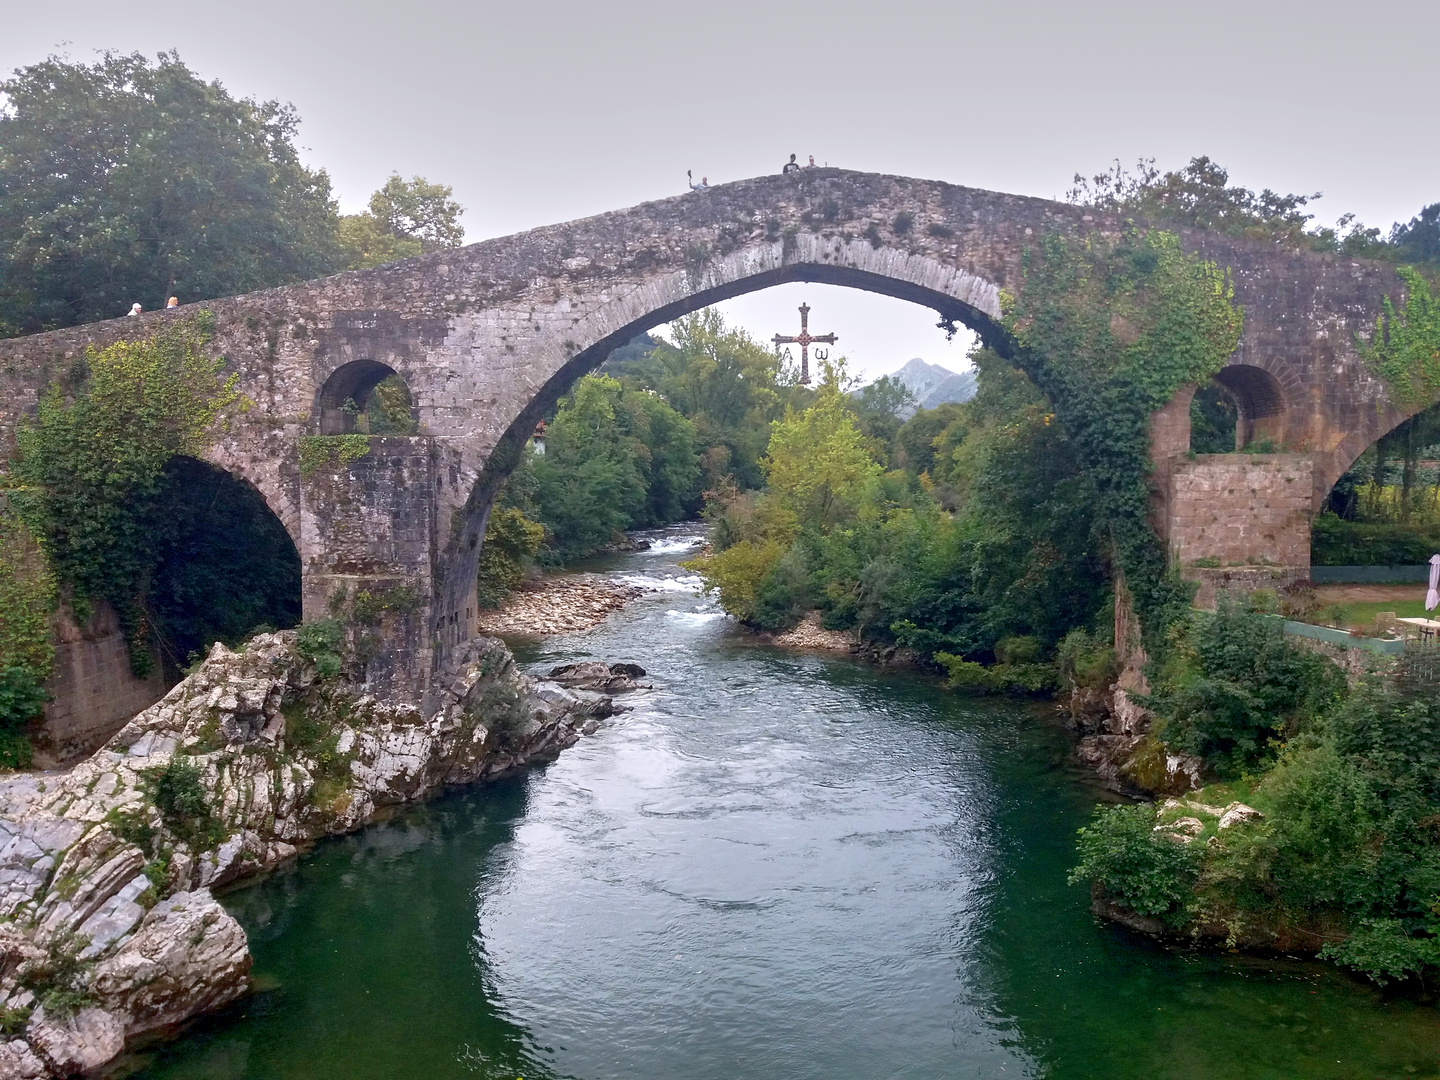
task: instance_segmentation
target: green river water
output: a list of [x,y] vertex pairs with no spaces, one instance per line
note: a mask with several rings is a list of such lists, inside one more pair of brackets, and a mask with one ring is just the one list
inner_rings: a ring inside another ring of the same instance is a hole
[[548,765],[495,784],[449,796],[317,849],[290,868],[223,898],[250,935],[261,992],[130,1064],[145,1080],[418,1080],[573,1077],[579,1080],[843,1080],[1022,1077],[1199,1080],[1440,1077],[1440,1010],[1382,995],[1317,963],[1166,950],[1092,918],[1085,890],[1065,884],[1076,832],[1100,794],[1062,732],[1031,707],[949,694],[924,679],[759,646],[741,636],[676,564],[688,541],[671,529],[653,551],[611,559],[608,572],[662,586],[595,629],[516,651],[536,671],[579,657],[640,662],[655,688],[629,696],[631,709]]

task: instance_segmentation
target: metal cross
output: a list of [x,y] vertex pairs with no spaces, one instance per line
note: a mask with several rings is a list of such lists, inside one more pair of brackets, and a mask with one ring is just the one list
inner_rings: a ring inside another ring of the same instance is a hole
[[[801,366],[800,383],[807,386],[810,381],[808,365],[809,353],[809,346],[813,343],[834,344],[838,337],[833,333],[822,335],[811,335],[808,331],[808,316],[810,309],[808,305],[803,303],[799,308],[801,320],[801,329],[798,336],[775,335],[773,339],[778,353],[781,345],[793,343],[801,345]],[[828,359],[828,350],[816,349],[816,358],[820,361]]]

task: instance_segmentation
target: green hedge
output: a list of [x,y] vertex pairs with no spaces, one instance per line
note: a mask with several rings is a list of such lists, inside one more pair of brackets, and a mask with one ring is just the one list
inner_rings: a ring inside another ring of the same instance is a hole
[[1440,551],[1440,524],[1360,523],[1345,521],[1330,512],[1319,515],[1312,528],[1312,565],[1329,566],[1415,565],[1427,563],[1432,555]]

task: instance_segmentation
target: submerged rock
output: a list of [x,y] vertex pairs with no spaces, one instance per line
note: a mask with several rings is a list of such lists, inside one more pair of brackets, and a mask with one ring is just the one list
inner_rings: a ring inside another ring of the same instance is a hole
[[[616,709],[608,696],[532,679],[518,670],[502,642],[484,637],[470,642],[419,704],[378,701],[341,680],[323,680],[294,647],[294,632],[259,635],[237,652],[217,644],[197,671],[133,720],[92,757],[65,774],[19,774],[0,780],[0,1003],[16,1036],[0,1044],[0,1078],[65,1076],[96,1069],[120,1052],[126,1040],[226,1005],[247,992],[251,960],[244,931],[211,892],[275,866],[318,838],[355,829],[387,807],[424,798],[448,786],[473,782],[557,753]],[[635,678],[618,669],[612,678]]]

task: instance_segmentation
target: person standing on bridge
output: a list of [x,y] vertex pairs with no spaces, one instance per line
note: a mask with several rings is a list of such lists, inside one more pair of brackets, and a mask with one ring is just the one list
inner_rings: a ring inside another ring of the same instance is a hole
[[788,162],[782,167],[782,175],[799,172],[801,168],[796,159],[796,154],[792,153]]
[[804,167],[807,169],[812,169],[816,167],[813,154],[809,156],[808,165]]
[[137,302],[132,304],[131,310],[127,313],[127,316],[137,316],[143,311],[140,303]]
[[165,309],[168,312],[172,312],[178,309],[179,305],[178,297],[174,296],[170,296],[167,301]]
[[693,181],[693,175],[691,170],[687,169],[687,179],[691,191],[703,191],[708,190],[708,178],[702,176],[702,180],[698,184]]

